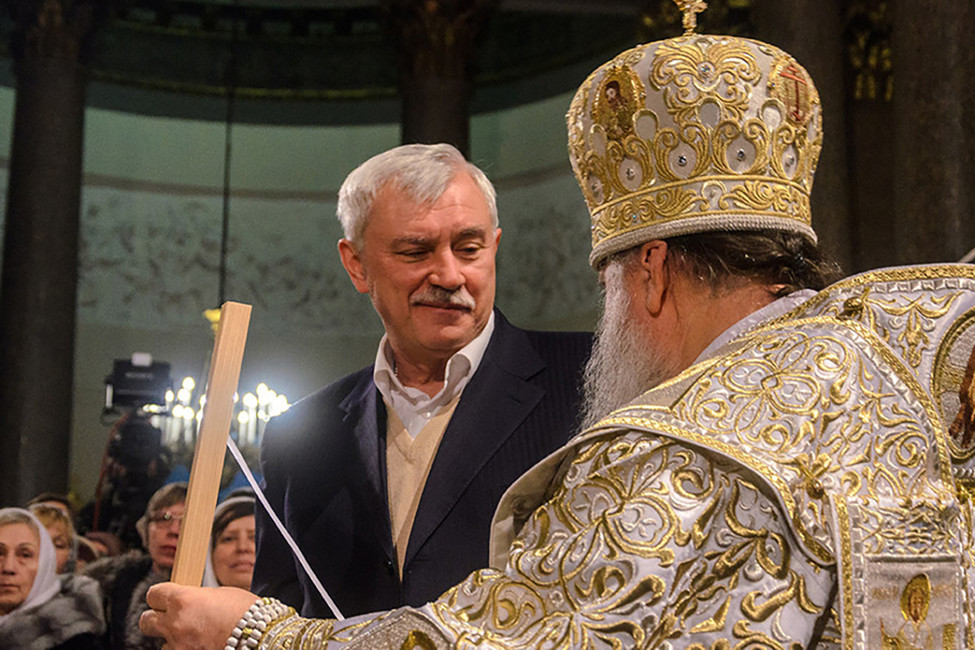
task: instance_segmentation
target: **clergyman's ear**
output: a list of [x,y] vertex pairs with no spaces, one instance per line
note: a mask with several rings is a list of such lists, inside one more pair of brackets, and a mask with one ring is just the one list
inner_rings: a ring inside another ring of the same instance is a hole
[[648,311],[654,315],[658,314],[662,308],[665,298],[670,287],[670,277],[667,263],[668,244],[662,240],[653,240],[642,245],[640,251],[640,267],[644,275],[646,286],[646,293],[645,300]]
[[361,293],[369,293],[369,285],[364,264],[362,258],[362,254],[355,244],[346,238],[341,238],[338,243],[338,249],[342,263],[357,291]]

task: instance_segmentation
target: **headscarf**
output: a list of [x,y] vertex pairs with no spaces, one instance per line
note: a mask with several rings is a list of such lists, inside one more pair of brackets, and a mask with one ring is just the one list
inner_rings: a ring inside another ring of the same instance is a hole
[[214,572],[212,557],[213,550],[216,544],[216,538],[223,530],[227,526],[235,520],[253,513],[253,508],[255,505],[255,498],[252,496],[235,496],[225,500],[217,506],[214,516],[214,523],[216,524],[226,512],[238,505],[249,504],[252,508],[250,512],[226,521],[219,531],[214,527],[211,532],[211,537],[207,553],[202,586],[207,587],[217,587],[221,586]]
[[[17,508],[2,508],[0,512],[0,518],[8,514],[21,513],[27,516],[32,521],[39,538],[38,570],[30,590],[24,602],[6,615],[0,615],[0,626],[2,626],[10,616],[28,611],[46,603],[60,591],[61,583],[56,573],[56,559],[55,550],[48,531],[34,515],[28,510]],[[12,522],[4,525],[14,525]]]

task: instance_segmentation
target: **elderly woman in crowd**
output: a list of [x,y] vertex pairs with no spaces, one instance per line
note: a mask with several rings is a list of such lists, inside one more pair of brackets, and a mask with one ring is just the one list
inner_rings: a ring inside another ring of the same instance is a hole
[[95,650],[103,648],[104,621],[98,584],[89,578],[68,574],[59,577],[55,571],[55,549],[47,529],[30,511],[17,508],[0,509],[0,648],[42,650]]
[[255,498],[249,494],[243,494],[239,496],[233,496],[220,503],[215,512],[211,533],[210,546],[203,582],[203,586],[233,586],[249,590],[253,575],[256,551],[255,540]]
[[74,526],[69,514],[65,509],[46,503],[36,503],[28,506],[28,508],[47,530],[55,549],[57,563],[55,571],[59,574],[74,572],[77,558],[77,551],[78,545]]
[[101,584],[108,627],[108,647],[112,649],[162,648],[162,641],[144,636],[139,629],[139,617],[148,607],[145,601],[146,593],[152,585],[169,580],[173,565],[186,502],[187,487],[185,483],[174,483],[161,487],[150,499],[145,513],[135,525],[148,552],[134,551],[115,557],[104,558],[89,565],[85,572]]

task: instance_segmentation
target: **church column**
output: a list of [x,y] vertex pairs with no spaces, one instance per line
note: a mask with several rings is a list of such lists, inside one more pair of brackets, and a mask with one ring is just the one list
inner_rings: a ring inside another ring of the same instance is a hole
[[386,0],[383,6],[389,31],[397,41],[400,65],[400,89],[402,100],[402,143],[425,143],[448,142],[467,155],[469,151],[470,98],[473,88],[472,64],[478,35],[497,0]]
[[824,248],[837,258],[846,269],[853,265],[851,193],[846,135],[846,117],[844,71],[844,47],[842,39],[842,12],[839,0],[754,0],[751,16],[756,28],[756,37],[777,46],[793,55],[809,72],[816,85],[823,107],[824,144],[815,176],[811,205],[814,227]]
[[975,170],[972,166],[972,102],[975,97],[971,80],[973,11],[969,3],[931,0],[893,0],[892,5],[892,29],[894,80],[893,97],[895,156],[892,162],[894,173],[894,231],[901,263],[955,261],[975,245],[971,193],[975,178]]
[[16,98],[5,223],[2,281],[0,288],[0,468],[0,504],[22,504],[39,491],[67,489],[73,374],[85,80],[80,50],[90,22],[92,3],[78,0],[20,0],[13,6],[20,22],[15,51]]
[[897,247],[893,237],[894,216],[896,203],[894,198],[895,178],[893,161],[895,157],[893,105],[894,76],[892,56],[890,6],[889,0],[856,0],[848,5],[845,20],[845,32],[848,77],[847,84],[847,145],[850,152],[854,212],[853,235],[855,266],[849,270],[862,270],[892,265],[897,262]]

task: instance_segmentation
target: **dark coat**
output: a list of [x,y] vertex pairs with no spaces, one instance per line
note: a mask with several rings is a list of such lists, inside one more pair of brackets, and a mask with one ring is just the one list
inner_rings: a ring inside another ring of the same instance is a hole
[[103,605],[107,624],[106,647],[112,650],[157,650],[165,644],[162,639],[145,636],[139,628],[139,618],[148,608],[145,598],[149,587],[167,580],[169,576],[156,573],[152,570],[152,558],[147,554],[136,550],[123,555],[101,559],[85,567],[85,573],[99,583],[103,597]]
[[[262,468],[268,498],[344,616],[428,602],[478,568],[487,566],[490,522],[503,491],[528,468],[569,439],[577,429],[581,398],[581,372],[591,348],[591,334],[535,332],[512,327],[496,310],[495,328],[480,365],[464,390],[434,459],[416,514],[407,549],[402,582],[397,574],[386,489],[386,415],[384,402],[374,384],[372,366],[358,371],[303,399],[269,424],[263,443]],[[275,596],[308,616],[332,615],[262,508],[257,509],[257,554],[253,590],[262,595]]]

